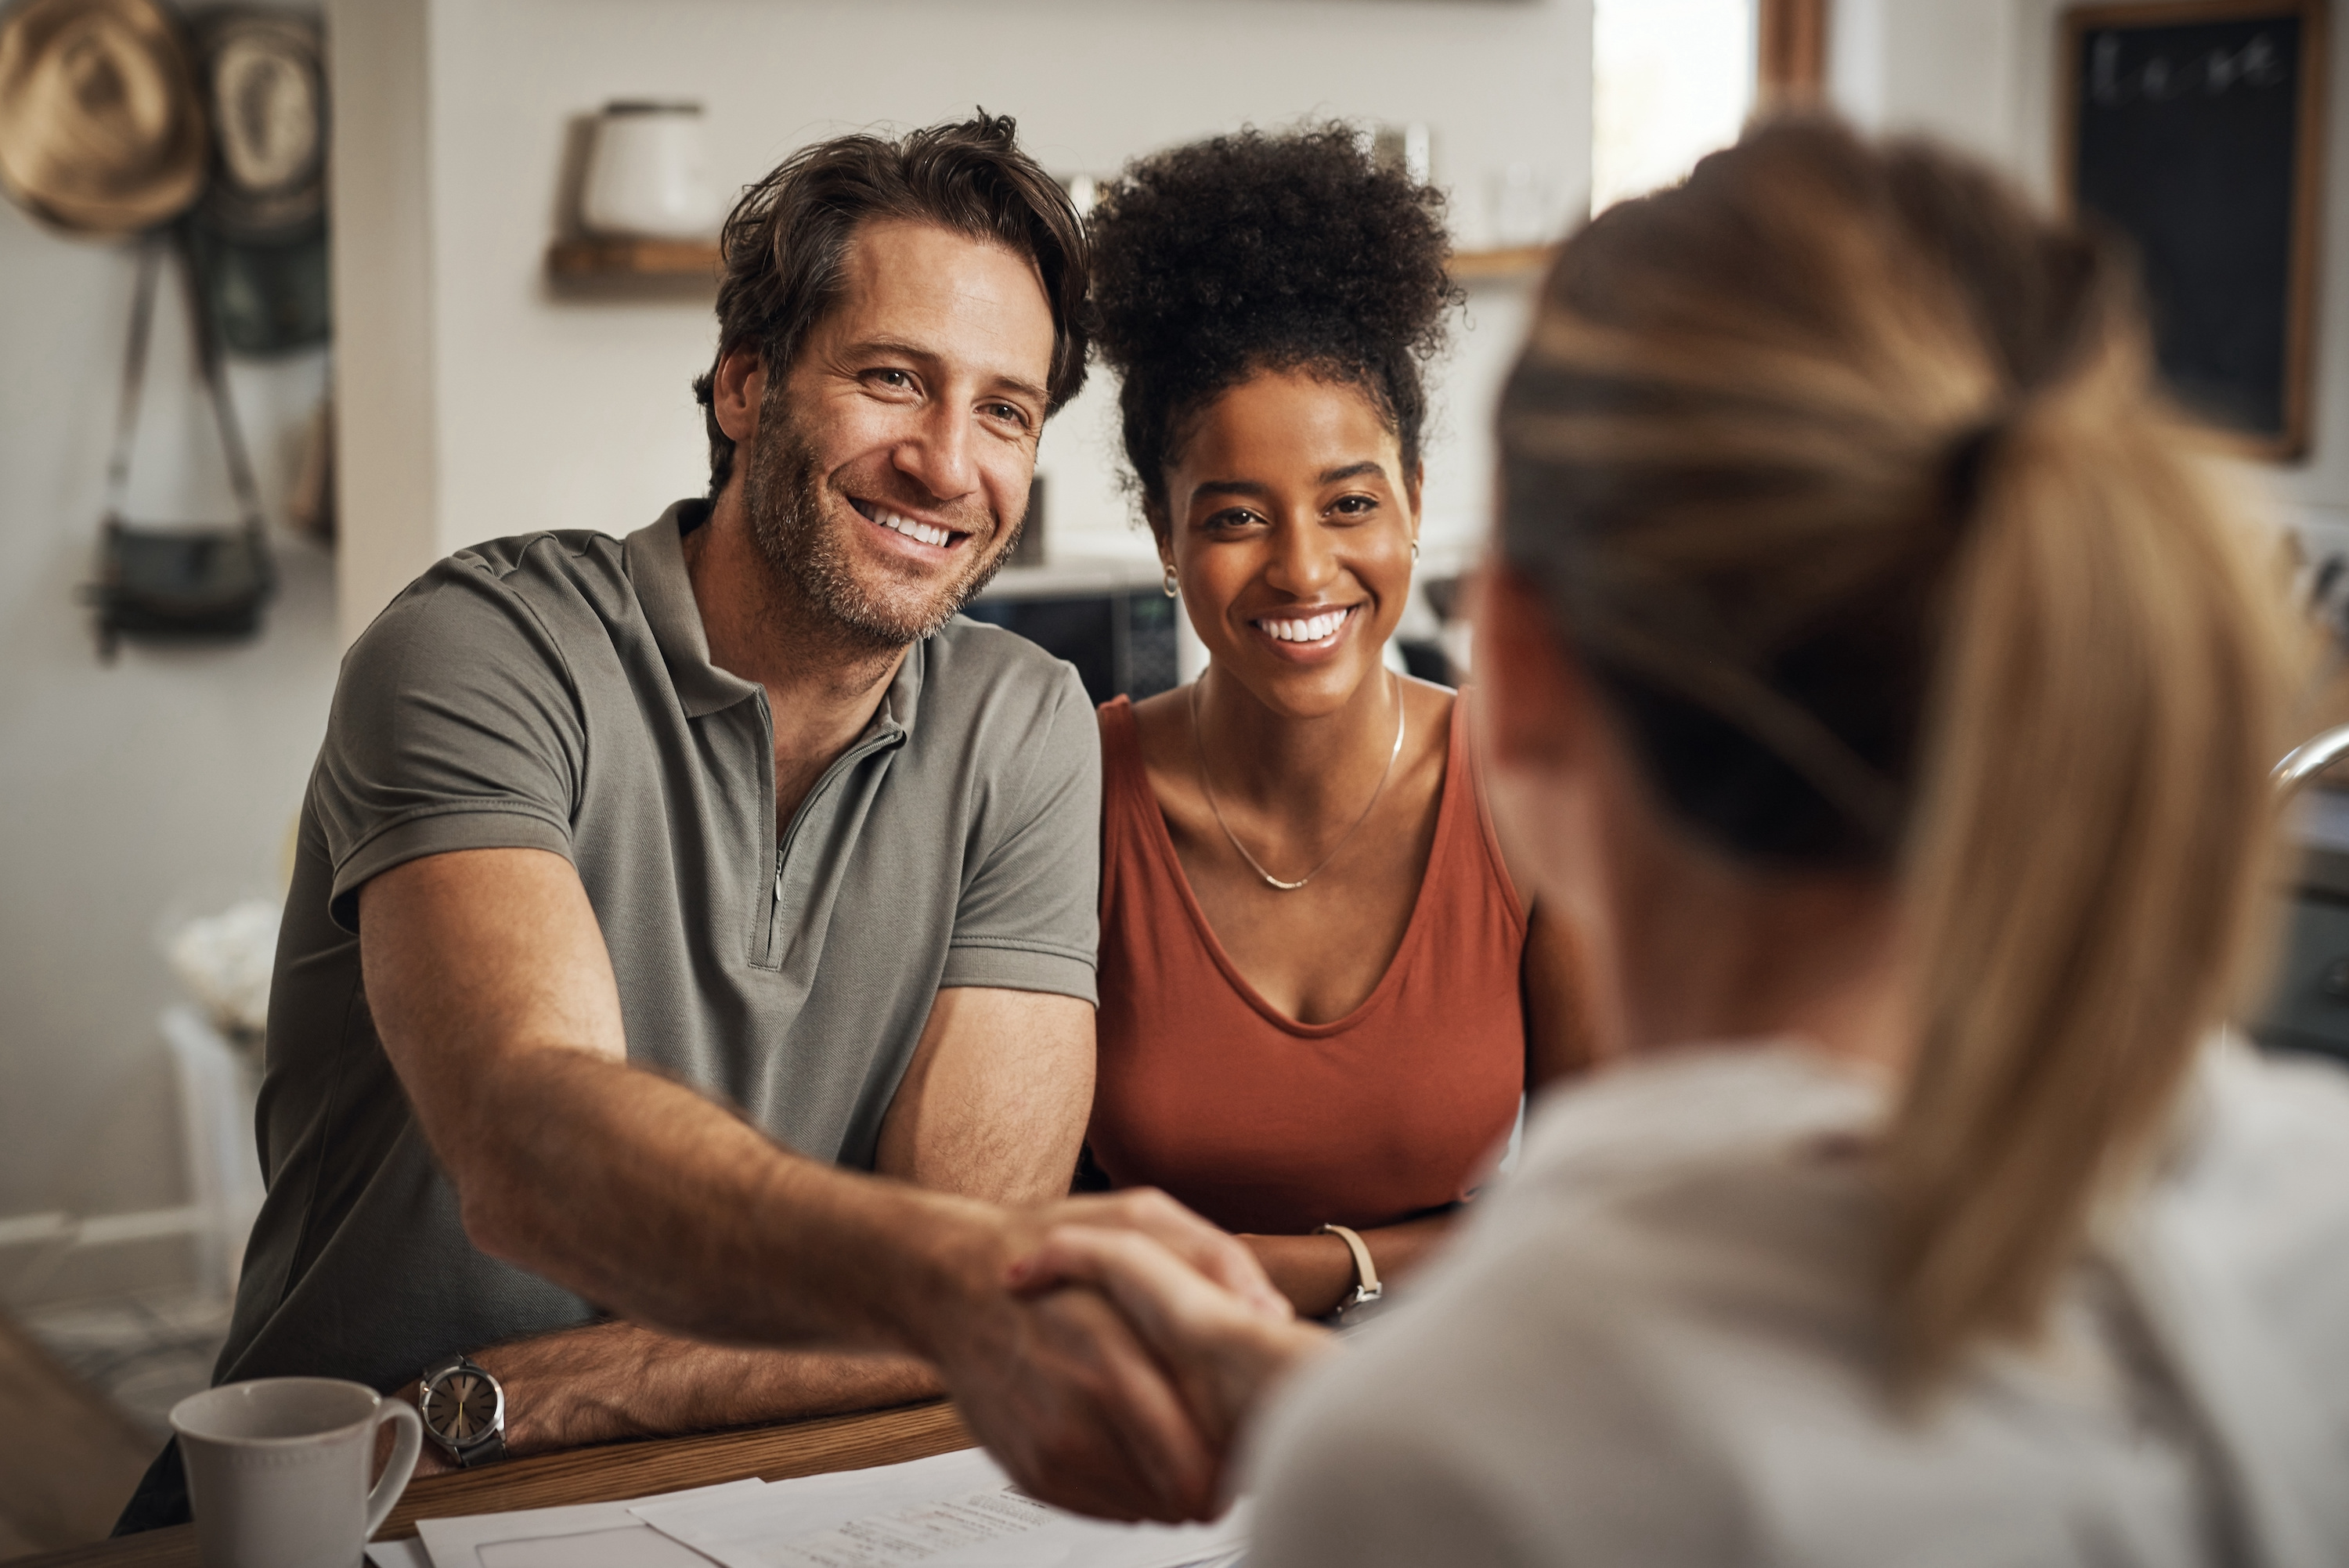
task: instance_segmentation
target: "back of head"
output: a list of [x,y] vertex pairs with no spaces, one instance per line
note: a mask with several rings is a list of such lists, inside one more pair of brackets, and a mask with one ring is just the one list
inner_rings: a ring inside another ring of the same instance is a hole
[[1891,1210],[1890,1289],[1903,1373],[1930,1380],[1980,1337],[2032,1333],[2095,1208],[2148,1152],[2200,1037],[2239,1001],[2252,968],[2274,817],[2267,773],[2285,738],[2294,644],[2260,539],[2219,488],[2189,428],[2161,398],[2128,271],[2088,237],[2044,220],[1983,170],[1920,144],[1872,148],[1831,122],[1792,120],[1760,127],[1675,188],[1609,210],[1564,248],[1501,409],[1505,555],[1547,598],[1561,638],[1606,694],[1656,799],[1687,833],[1760,870],[1874,872],[1899,881],[1913,963],[1917,1059],[1885,1158]]
[[1444,272],[1449,251],[1441,193],[1374,160],[1352,128],[1332,122],[1271,135],[1252,129],[1184,146],[1139,160],[1104,191],[1090,222],[1097,253],[1092,321],[1104,359],[1120,374],[1123,440],[1147,507],[1162,505],[1164,468],[1176,456],[1185,423],[1224,392],[1263,371],[1299,372],[1360,388],[1398,438],[1405,471],[1417,469],[1428,406],[1421,367],[1443,347],[1444,314],[1461,296]]
[[720,336],[710,373],[694,381],[711,446],[711,497],[721,491],[732,473],[734,444],[718,424],[712,397],[717,364],[739,348],[755,348],[769,367],[788,367],[807,335],[841,296],[847,250],[859,226],[874,220],[926,222],[977,241],[1000,245],[1035,263],[1056,328],[1048,384],[1049,413],[1076,397],[1084,380],[1089,343],[1082,314],[1092,263],[1082,223],[1061,186],[1018,147],[1014,119],[980,111],[972,119],[928,127],[893,139],[864,133],[839,137],[802,149],[746,191],[723,226],[720,242],[723,273],[717,306]]

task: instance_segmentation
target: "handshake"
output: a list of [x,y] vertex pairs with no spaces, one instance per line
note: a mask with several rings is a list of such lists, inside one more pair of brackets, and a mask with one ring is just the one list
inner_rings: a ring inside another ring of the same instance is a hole
[[969,1426],[1024,1489],[1053,1504],[1101,1517],[1174,1522],[1214,1517],[1228,1501],[1227,1468],[1243,1422],[1274,1382],[1333,1343],[1326,1330],[1299,1322],[1247,1246],[1159,1191],[1133,1190],[1006,1214],[982,1264],[968,1276],[958,1309],[922,1336]]

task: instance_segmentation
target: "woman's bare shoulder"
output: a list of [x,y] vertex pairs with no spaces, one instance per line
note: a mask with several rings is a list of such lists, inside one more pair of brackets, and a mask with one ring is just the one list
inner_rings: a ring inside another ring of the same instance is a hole
[[1456,694],[1451,688],[1406,676],[1400,683],[1408,732],[1406,753],[1400,769],[1404,778],[1417,780],[1417,788],[1432,793],[1443,788],[1447,766]]
[[1136,742],[1146,773],[1163,799],[1164,792],[1160,781],[1170,776],[1188,772],[1192,746],[1187,687],[1178,686],[1133,703],[1131,708]]

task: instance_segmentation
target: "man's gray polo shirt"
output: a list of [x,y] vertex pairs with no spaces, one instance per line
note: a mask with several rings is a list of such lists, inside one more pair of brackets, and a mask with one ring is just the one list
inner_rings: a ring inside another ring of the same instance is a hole
[[446,1356],[589,1320],[591,1305],[556,1286],[474,1251],[377,1037],[361,982],[356,906],[360,884],[406,860],[463,848],[532,847],[564,855],[576,866],[604,934],[618,985],[630,1057],[733,1105],[779,1141],[814,1158],[869,1168],[883,1118],[941,987],[991,986],[1094,997],[1100,772],[1094,716],[1072,669],[1014,635],[961,619],[910,649],[872,725],[823,775],[777,843],[771,719],[763,689],[711,665],[679,542],[707,510],[686,502],[624,542],[588,532],[540,533],[487,543],[440,562],[384,612],[347,655],[305,808],[273,990],[258,1132],[270,1193],[253,1235],[219,1377],[326,1374],[392,1389]]

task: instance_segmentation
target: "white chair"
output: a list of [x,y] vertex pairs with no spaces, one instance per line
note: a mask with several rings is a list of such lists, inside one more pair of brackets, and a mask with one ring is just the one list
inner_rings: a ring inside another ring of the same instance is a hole
[[249,1060],[196,1007],[177,1004],[162,1011],[158,1022],[173,1058],[179,1082],[190,1207],[198,1212],[194,1239],[198,1281],[208,1295],[222,1299],[233,1295],[248,1236],[264,1195],[254,1129],[257,1086]]

